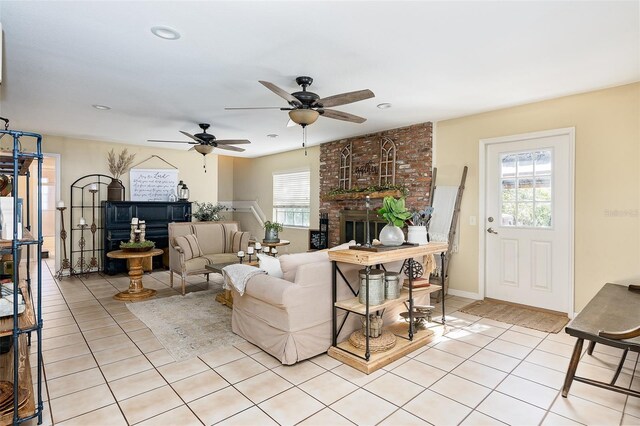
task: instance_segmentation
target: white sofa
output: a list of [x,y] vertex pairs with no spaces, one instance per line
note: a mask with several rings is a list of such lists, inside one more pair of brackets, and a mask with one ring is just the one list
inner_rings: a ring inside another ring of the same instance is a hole
[[[265,274],[252,277],[247,283],[243,296],[233,289],[233,299],[232,328],[234,332],[278,359],[283,364],[292,364],[327,351],[332,342],[332,266],[326,251],[319,252],[284,255],[279,258],[285,278],[279,278]],[[359,289],[358,272],[363,266],[339,263],[339,267],[354,288]],[[346,339],[357,327],[361,327],[360,317],[351,313],[339,336],[338,341]],[[398,314],[406,309],[401,303],[386,310],[383,319],[387,324],[398,319]],[[342,278],[338,274],[337,301],[354,297]],[[416,304],[429,304],[429,293],[415,293],[414,300]],[[401,264],[396,262],[385,266],[390,271],[399,271]],[[345,313],[338,309],[338,324],[342,323]]]

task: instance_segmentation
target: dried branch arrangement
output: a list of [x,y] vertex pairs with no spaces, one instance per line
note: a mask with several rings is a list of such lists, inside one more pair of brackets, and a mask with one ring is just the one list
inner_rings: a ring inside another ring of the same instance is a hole
[[129,154],[127,149],[122,150],[117,157],[113,149],[108,153],[108,160],[109,170],[113,177],[117,179],[127,171],[132,165],[136,154]]

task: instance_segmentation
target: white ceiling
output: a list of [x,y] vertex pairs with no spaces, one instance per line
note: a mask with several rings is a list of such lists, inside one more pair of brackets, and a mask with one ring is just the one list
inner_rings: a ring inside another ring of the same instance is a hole
[[[242,156],[253,157],[300,147],[302,135],[301,127],[286,128],[287,112],[276,110],[225,111],[224,106],[286,106],[285,102],[257,82],[267,80],[291,92],[298,90],[293,78],[308,74],[316,80],[310,89],[322,97],[369,87],[377,97],[337,109],[369,118],[363,125],[322,118],[308,128],[309,145],[426,121],[436,121],[640,80],[640,10],[638,1],[566,2],[544,1],[522,2],[370,2],[366,1],[286,2],[186,2],[182,1],[124,2],[0,1],[0,18],[4,32],[4,54],[0,114],[11,119],[12,127],[55,135],[147,145],[146,139],[189,140],[177,131],[199,132],[196,123],[208,122],[219,139],[247,138],[253,142]],[[151,26],[165,25],[180,31],[181,39],[174,41],[161,40],[150,33]],[[375,107],[381,102],[392,102],[394,108],[382,110]],[[111,111],[97,111],[91,104],[109,105]],[[265,137],[272,132],[280,135],[276,140]]]

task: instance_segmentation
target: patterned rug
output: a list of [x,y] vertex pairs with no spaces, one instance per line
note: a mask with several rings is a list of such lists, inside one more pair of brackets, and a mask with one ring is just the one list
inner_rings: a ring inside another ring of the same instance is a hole
[[195,291],[184,296],[180,295],[140,302],[126,304],[127,308],[150,328],[154,334],[171,354],[176,361],[186,360],[217,349],[243,342],[243,338],[231,332],[231,316],[232,310],[215,301],[215,297],[221,290]]
[[566,314],[555,313],[536,309],[514,304],[497,301],[497,300],[486,299],[484,300],[476,301],[460,309],[460,312],[491,319],[528,328],[549,333],[559,333],[569,321],[569,319]]

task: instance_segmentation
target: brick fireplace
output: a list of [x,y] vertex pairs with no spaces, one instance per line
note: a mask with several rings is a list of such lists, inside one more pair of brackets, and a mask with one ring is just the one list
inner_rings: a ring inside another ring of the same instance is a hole
[[[341,218],[340,212],[347,210],[364,211],[364,193],[353,199],[329,199],[328,193],[336,188],[355,187],[364,188],[380,184],[380,171],[382,170],[383,179],[389,179],[392,169],[395,169],[395,184],[407,186],[408,192],[406,199],[407,208],[423,208],[428,205],[432,174],[432,123],[428,122],[406,127],[330,142],[320,146],[320,212],[329,214],[329,246],[334,246],[340,243],[341,236],[347,235],[345,230],[340,228],[346,223]],[[395,162],[381,163],[381,145],[385,142],[392,141],[395,148]],[[371,204],[372,217],[381,205],[381,199],[372,199]],[[349,146],[351,155],[347,164],[341,160]],[[350,182],[345,179],[345,166],[350,174]]]

